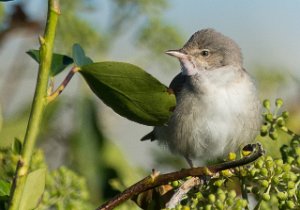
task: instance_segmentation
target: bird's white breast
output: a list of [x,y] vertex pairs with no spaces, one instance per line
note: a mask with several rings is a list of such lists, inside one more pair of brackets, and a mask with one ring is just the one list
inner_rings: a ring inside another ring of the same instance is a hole
[[253,82],[246,72],[233,66],[229,66],[211,71],[200,72],[198,76],[190,80],[177,97],[177,106],[167,126],[157,128],[156,133],[160,140],[169,146],[170,150],[189,158],[199,158],[203,160],[208,160],[223,157],[232,151],[236,151],[240,146],[251,142],[257,134],[260,124],[260,105]]

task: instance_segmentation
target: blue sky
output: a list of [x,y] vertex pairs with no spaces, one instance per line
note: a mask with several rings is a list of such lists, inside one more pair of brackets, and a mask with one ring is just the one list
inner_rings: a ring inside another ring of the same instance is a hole
[[[163,14],[167,22],[177,27],[184,36],[186,41],[196,30],[209,27],[221,32],[235,40],[241,46],[244,56],[245,67],[252,68],[256,65],[261,65],[270,67],[277,66],[286,68],[300,76],[300,0],[237,0],[209,0],[205,1],[195,0],[169,0],[169,7]],[[89,0],[92,2],[99,2],[99,9],[96,14],[89,14],[91,18],[96,18],[95,27],[99,27],[99,24],[103,25],[107,22],[109,5],[110,0],[101,1],[97,0]],[[44,0],[30,0],[31,8],[37,16],[43,15],[40,8],[45,2]],[[181,46],[173,46],[175,48]],[[126,42],[123,46],[126,47]]]
[[289,68],[291,71],[300,73],[300,1],[296,0],[295,1],[267,0],[229,0],[225,1],[217,0],[202,1],[194,0],[172,0],[171,7],[165,14],[166,19],[171,23],[176,25],[183,33],[187,38],[193,33],[199,29],[209,27],[213,28],[233,38],[240,46],[244,54],[245,65],[250,67],[257,64],[269,66],[281,66]]

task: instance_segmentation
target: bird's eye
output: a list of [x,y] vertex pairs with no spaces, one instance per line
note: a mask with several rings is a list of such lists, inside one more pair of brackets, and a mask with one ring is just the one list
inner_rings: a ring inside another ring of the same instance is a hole
[[203,57],[207,57],[209,55],[209,51],[207,50],[203,50],[202,49],[201,54]]

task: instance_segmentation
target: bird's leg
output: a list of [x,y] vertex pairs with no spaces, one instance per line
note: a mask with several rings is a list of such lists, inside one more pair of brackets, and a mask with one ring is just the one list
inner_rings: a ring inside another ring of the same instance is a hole
[[185,156],[185,158],[191,168],[194,168],[192,160],[187,156]]

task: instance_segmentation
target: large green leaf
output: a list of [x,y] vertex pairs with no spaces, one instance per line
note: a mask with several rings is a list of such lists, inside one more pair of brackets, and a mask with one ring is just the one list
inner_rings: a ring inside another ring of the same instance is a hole
[[46,169],[38,169],[28,174],[25,185],[20,204],[19,209],[26,210],[33,209],[37,207],[41,199],[45,187]]
[[133,121],[147,125],[162,125],[168,121],[176,102],[175,95],[170,93],[165,85],[161,84],[158,80],[137,66],[128,63],[118,62],[100,62],[82,66],[80,73],[81,73],[94,93],[117,113]]
[[[50,75],[53,76],[57,75],[58,74],[64,70],[67,66],[73,63],[73,59],[68,56],[60,54],[58,54],[54,53],[52,57],[52,61]],[[39,63],[40,63],[40,55],[39,50],[30,50],[26,52],[26,53],[36,61]]]

